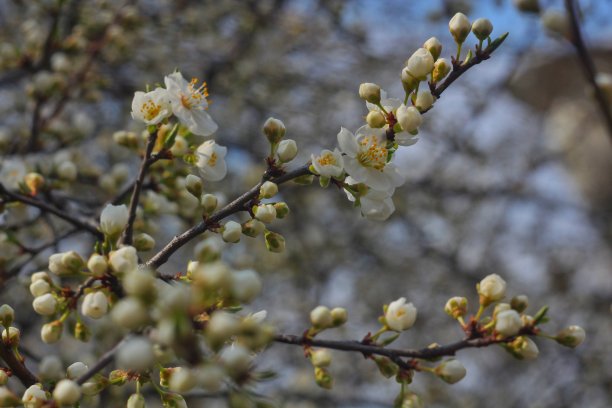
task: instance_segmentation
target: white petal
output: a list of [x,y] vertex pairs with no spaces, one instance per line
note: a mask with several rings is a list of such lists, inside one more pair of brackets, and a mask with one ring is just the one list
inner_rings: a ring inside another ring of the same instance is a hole
[[360,164],[357,160],[351,157],[347,156],[344,159],[344,167],[347,173],[358,183],[366,183],[368,179],[367,169]]
[[355,137],[350,131],[343,127],[342,127],[340,131],[337,136],[339,146],[341,151],[346,154],[350,157],[354,157],[358,154],[359,150],[359,146]]
[[203,110],[191,110],[192,118],[192,122],[189,126],[189,130],[194,134],[204,136],[209,136],[216,132],[218,128],[217,124],[213,120],[207,112]]

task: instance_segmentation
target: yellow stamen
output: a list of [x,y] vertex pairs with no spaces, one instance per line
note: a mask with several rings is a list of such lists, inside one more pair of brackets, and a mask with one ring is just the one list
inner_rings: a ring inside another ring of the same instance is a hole
[[361,148],[357,158],[360,163],[365,167],[371,167],[382,172],[387,162],[388,152],[385,146],[379,145],[378,139],[374,136],[362,138],[359,142]]

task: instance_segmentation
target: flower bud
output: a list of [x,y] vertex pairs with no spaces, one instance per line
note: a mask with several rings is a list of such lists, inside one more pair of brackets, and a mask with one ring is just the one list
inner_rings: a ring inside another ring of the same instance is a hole
[[201,198],[201,203],[203,207],[205,214],[212,214],[217,207],[218,203],[218,200],[216,196],[212,194],[204,194]]
[[63,376],[63,367],[62,363],[60,359],[57,355],[50,355],[43,357],[39,365],[39,369],[38,373],[41,380],[46,381],[55,381],[59,379]]
[[7,304],[3,304],[0,308],[0,324],[5,327],[10,327],[14,320],[14,310],[11,306]]
[[91,339],[91,335],[92,335],[91,331],[82,321],[78,321],[75,323],[73,335],[76,339],[82,342],[87,342]]
[[126,227],[128,221],[129,215],[127,207],[124,205],[113,206],[115,205],[108,204],[103,210],[100,217],[100,230],[106,235],[113,238],[118,237]]
[[520,330],[522,326],[522,321],[519,314],[514,310],[508,310],[502,311],[496,316],[495,331],[499,334],[505,337],[513,336],[517,334]]
[[392,330],[399,332],[409,329],[414,325],[417,315],[417,310],[412,303],[406,304],[406,299],[402,297],[395,301],[390,303],[385,313],[385,321],[387,326]]
[[26,174],[24,178],[25,183],[32,194],[32,195],[36,195],[42,186],[44,185],[45,181],[44,177],[40,174],[35,172],[31,172]]
[[60,405],[73,405],[77,403],[81,397],[81,390],[78,384],[71,380],[67,379],[63,379],[57,383],[53,392],[53,397],[56,402]]
[[440,58],[435,62],[432,77],[433,82],[439,82],[445,78],[449,74],[451,70],[451,66],[448,61],[444,58]]
[[494,302],[502,299],[505,295],[506,283],[498,274],[492,274],[485,277],[477,286],[477,290],[479,294],[480,298],[480,304],[485,307]]
[[585,338],[585,333],[584,329],[576,325],[572,325],[562,330],[556,335],[555,340],[561,345],[569,347],[574,348],[581,344]]
[[366,117],[366,121],[368,125],[372,128],[381,128],[385,126],[387,122],[385,116],[379,111],[371,110]]
[[114,385],[120,386],[125,384],[130,376],[130,375],[129,371],[120,369],[116,369],[116,370],[111,371],[108,376],[109,384]]
[[440,41],[435,37],[431,37],[423,44],[423,48],[429,51],[433,57],[434,61],[438,60],[442,50],[442,45]]
[[92,254],[87,263],[87,267],[94,277],[102,277],[106,272],[108,268],[108,264],[105,257],[101,255],[97,254]]
[[514,4],[517,9],[524,12],[539,13],[540,9],[539,0],[514,0]]
[[270,181],[266,181],[261,185],[260,190],[260,197],[263,198],[270,198],[277,194],[278,192],[278,185],[275,183]]
[[101,375],[97,375],[83,383],[81,387],[82,393],[84,395],[90,397],[97,395],[109,385],[109,382],[107,378]]
[[320,368],[328,367],[331,363],[332,359],[331,352],[326,349],[319,349],[311,352],[310,356],[311,362],[314,367],[322,367]]
[[420,48],[414,52],[408,60],[406,64],[407,69],[409,74],[416,78],[420,80],[425,80],[428,74],[433,70],[434,64],[434,58],[428,50],[424,48]]
[[149,251],[155,247],[155,242],[154,238],[150,235],[145,233],[139,233],[134,236],[133,241],[133,245],[137,251]]
[[447,302],[443,310],[450,316],[455,319],[465,316],[467,313],[467,309],[468,303],[467,298],[463,297],[451,297]]
[[332,326],[336,327],[340,326],[346,323],[348,319],[348,313],[346,309],[340,307],[336,307],[331,310],[332,322]]
[[201,197],[203,190],[203,184],[201,178],[193,174],[189,174],[185,180],[185,186],[188,192],[197,198]]
[[215,348],[221,345],[238,332],[239,328],[239,322],[237,316],[231,313],[222,310],[218,310],[213,312],[206,326],[205,333],[211,345]]
[[41,329],[41,338],[44,343],[49,344],[56,343],[61,338],[63,330],[63,324],[60,320],[56,320],[49,323],[44,324]]
[[285,241],[284,237],[280,234],[270,231],[265,231],[264,236],[266,247],[270,252],[280,253],[285,250]]
[[426,89],[427,90],[420,90],[417,95],[415,103],[416,108],[420,111],[424,111],[430,108],[433,104],[435,100],[430,90]]
[[16,407],[21,405],[20,399],[10,390],[4,386],[0,386],[0,407]]
[[119,145],[128,148],[138,148],[138,135],[133,132],[122,131],[118,131],[113,134],[113,140]]
[[128,399],[127,404],[127,408],[145,408],[146,406],[145,402],[145,398],[140,394],[132,394]]
[[35,298],[32,305],[35,312],[43,316],[49,316],[53,315],[56,311],[57,301],[54,296],[50,292],[43,295]]
[[237,344],[224,348],[220,354],[220,360],[223,365],[231,376],[234,377],[238,376],[246,372],[250,368],[253,357],[247,349]]
[[253,208],[253,212],[256,218],[261,221],[265,223],[269,223],[273,221],[277,216],[276,212],[276,208],[271,204],[264,204],[262,205],[256,206]]
[[434,371],[436,375],[444,381],[450,384],[453,384],[458,382],[465,377],[466,373],[466,369],[460,361],[455,359],[450,359],[437,366]]
[[330,311],[327,307],[320,305],[313,309],[310,313],[310,319],[312,326],[318,329],[326,329],[332,327],[333,323],[333,318]]
[[138,264],[138,257],[135,248],[131,246],[127,246],[119,249],[110,253],[109,260],[110,265],[113,270],[117,273],[121,275],[132,271],[137,268]]
[[297,155],[298,151],[297,145],[295,141],[291,139],[287,139],[281,141],[278,146],[277,150],[277,154],[279,159],[281,163],[287,163],[294,159]]
[[315,380],[318,386],[325,389],[331,389],[333,386],[333,379],[329,373],[328,371],[323,368],[317,367],[315,367]]
[[197,378],[198,384],[206,390],[212,392],[216,392],[223,386],[224,372],[220,367],[216,365],[209,364],[204,366],[198,367],[195,373]]
[[539,350],[535,342],[528,337],[524,336],[520,336],[508,345],[509,349],[514,356],[519,359],[532,360],[536,358],[539,354]]
[[39,272],[37,272],[32,274],[30,280],[31,278],[31,282],[34,282],[40,280],[44,280],[50,283],[51,283],[51,279],[48,273],[43,271]]
[[72,364],[67,368],[67,378],[72,380],[76,380],[77,379],[86,373],[87,373],[88,369],[87,365],[81,362],[76,362]]
[[370,83],[361,83],[359,89],[359,94],[360,98],[364,99],[364,100],[373,104],[379,104],[381,100],[381,91],[380,87],[376,84]]
[[155,357],[151,343],[148,339],[141,337],[134,337],[126,341],[118,351],[116,357],[117,365],[126,370],[133,370],[139,372],[144,371],[153,365],[155,361]]
[[81,308],[81,313],[85,316],[89,317],[93,319],[99,319],[107,313],[108,309],[108,301],[106,295],[101,291],[97,291],[95,292],[89,293],[84,297]]
[[47,400],[47,396],[45,391],[43,389],[41,384],[34,384],[27,389],[24,393],[21,400],[25,408],[35,408],[42,407]]
[[409,93],[416,89],[420,81],[411,74],[407,67],[406,67],[402,69],[401,73],[401,77],[402,85],[406,93]]
[[568,38],[570,31],[570,25],[568,17],[565,13],[557,10],[551,9],[547,9],[541,16],[541,22],[544,27],[552,34],[558,35]]
[[289,214],[290,210],[288,206],[285,202],[278,202],[274,204],[274,207],[276,211],[276,218],[281,219],[285,217]]
[[63,161],[57,166],[56,171],[59,178],[66,181],[75,181],[77,177],[77,168],[75,164],[71,161]]
[[167,392],[162,394],[161,395],[161,400],[164,408],[168,407],[169,408],[187,408],[187,405],[183,397],[179,394]]
[[219,259],[223,245],[222,240],[215,236],[204,239],[195,246],[194,251],[195,258],[200,262],[205,263],[215,261]]
[[399,367],[394,363],[387,357],[377,355],[373,355],[372,358],[376,364],[381,374],[386,378],[390,378],[398,374]]
[[266,120],[264,124],[263,129],[264,134],[270,143],[274,145],[278,144],[284,136],[286,131],[285,126],[283,122],[277,119],[271,117]]
[[463,43],[469,34],[471,29],[471,25],[466,15],[462,13],[456,13],[450,21],[449,24],[449,28],[450,32],[454,39],[456,43],[461,44]]
[[477,38],[481,41],[485,40],[489,37],[493,30],[493,26],[490,20],[485,18],[476,19],[472,25],[472,31]]
[[265,229],[265,224],[257,219],[251,219],[247,221],[242,225],[242,232],[246,235],[252,237],[256,237],[260,235]]
[[242,303],[250,303],[258,296],[262,288],[262,284],[258,274],[253,270],[247,269],[247,270],[232,272],[231,279],[231,290],[232,296]]
[[111,316],[113,321],[120,326],[128,330],[134,330],[146,324],[149,319],[149,315],[147,309],[139,300],[132,297],[128,297],[119,301],[112,309]]
[[234,221],[229,221],[222,227],[222,237],[225,242],[236,243],[240,241],[241,236],[242,232],[242,228],[240,224]]
[[512,309],[516,310],[519,314],[520,313],[524,312],[527,308],[529,303],[528,302],[528,297],[525,295],[519,295],[512,298],[510,304]]
[[408,107],[403,104],[397,109],[396,113],[397,119],[403,131],[410,132],[416,131],[422,122],[422,117],[418,109],[413,106]]
[[172,373],[169,379],[168,388],[172,391],[180,393],[186,392],[190,390],[196,386],[196,378],[190,369],[182,367],[177,367]]

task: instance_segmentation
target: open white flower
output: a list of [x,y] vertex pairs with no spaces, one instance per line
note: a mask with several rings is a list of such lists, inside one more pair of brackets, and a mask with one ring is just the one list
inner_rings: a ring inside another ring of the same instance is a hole
[[387,143],[384,129],[374,129],[363,125],[354,135],[346,129],[342,128],[337,137],[340,148],[345,155],[344,160],[344,167],[347,173],[358,183],[363,183],[372,188],[379,191],[390,191],[403,183],[403,178],[394,164],[387,162],[388,154]]
[[219,145],[214,140],[209,140],[199,146],[196,151],[198,158],[196,165],[199,169],[202,178],[208,181],[219,181],[225,177],[227,170],[225,159],[227,148]]
[[165,77],[164,82],[167,89],[172,107],[172,111],[179,120],[184,125],[194,134],[204,136],[210,136],[217,130],[218,126],[206,111],[209,105],[207,99],[208,93],[205,81],[201,86],[197,87],[198,80],[195,78],[188,82],[185,80],[180,72],[175,72]]
[[343,171],[344,162],[341,154],[336,147],[333,152],[329,150],[325,149],[321,151],[320,155],[316,156],[313,154],[311,157],[312,165],[318,174],[325,177],[335,177],[337,178],[341,176]]
[[[395,210],[394,204],[392,200],[392,196],[394,189],[386,191],[379,191],[371,188],[367,188],[367,192],[359,197],[359,200],[361,212],[364,217],[377,221],[383,221],[389,218],[389,217]],[[355,197],[350,191],[344,190],[349,200],[353,202],[357,199]],[[344,181],[350,185],[359,184],[351,177],[347,177]]]
[[418,109],[413,106],[407,106],[403,104],[396,110],[396,117],[403,131],[395,133],[395,140],[399,146],[410,146],[416,143],[419,139],[415,134],[422,122],[422,116]]
[[10,190],[17,190],[19,187],[19,183],[24,181],[25,176],[27,171],[25,166],[21,160],[13,159],[3,159],[0,164],[0,181],[4,186],[6,188]]
[[402,297],[395,301],[390,303],[386,311],[385,316],[386,325],[392,330],[399,332],[409,329],[414,325],[417,315],[417,310],[412,303],[406,303],[406,299]]
[[172,111],[168,92],[162,88],[158,88],[147,93],[139,91],[135,93],[132,103],[132,110],[131,114],[133,119],[141,121],[148,125],[155,125],[171,115]]

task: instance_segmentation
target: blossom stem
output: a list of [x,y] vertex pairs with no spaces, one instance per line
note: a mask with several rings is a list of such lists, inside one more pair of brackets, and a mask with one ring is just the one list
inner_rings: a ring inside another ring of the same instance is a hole
[[475,317],[475,319],[477,322],[480,318],[485,309],[485,307],[481,304],[480,303],[478,311]]

